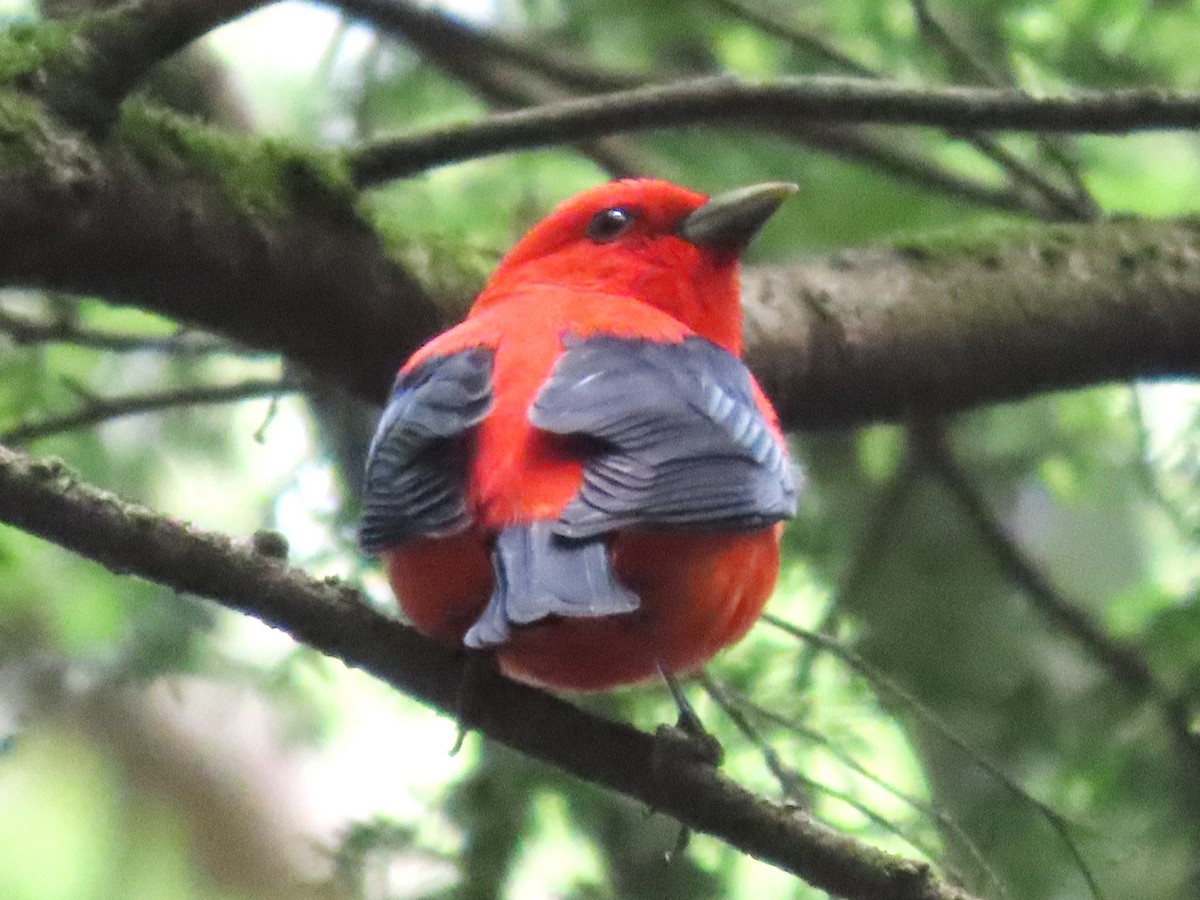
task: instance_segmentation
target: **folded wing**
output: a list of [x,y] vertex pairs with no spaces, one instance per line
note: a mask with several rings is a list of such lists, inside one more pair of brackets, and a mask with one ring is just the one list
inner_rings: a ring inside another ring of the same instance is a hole
[[530,409],[530,420],[537,428],[564,435],[586,435],[598,441],[598,449],[585,465],[583,483],[577,497],[561,512],[554,531],[564,537],[583,538],[626,527],[696,528],[742,530],[762,528],[795,514],[797,482],[785,448],[756,402],[751,376],[741,360],[699,336],[672,343],[602,336],[571,342]]
[[447,356],[432,358],[399,377],[370,447],[366,470],[360,542],[365,551],[374,553],[417,537],[439,537],[461,532],[471,524],[464,487],[466,464],[462,436],[485,417],[492,403],[493,352],[486,348],[474,348]]

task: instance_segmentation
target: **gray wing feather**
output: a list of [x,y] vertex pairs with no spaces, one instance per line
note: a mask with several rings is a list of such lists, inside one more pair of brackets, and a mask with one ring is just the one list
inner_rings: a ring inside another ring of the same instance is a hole
[[360,541],[364,551],[373,553],[416,537],[449,535],[463,531],[471,522],[464,491],[465,461],[461,438],[484,418],[491,407],[493,354],[488,348],[475,348],[444,357],[433,358],[399,377],[370,447],[366,468]]
[[789,517],[795,513],[797,482],[789,459],[755,404],[749,372],[740,360],[704,338],[692,337],[676,344],[610,337],[595,337],[570,343],[531,407],[529,418],[536,427],[555,433],[588,435],[600,441],[600,448],[585,464],[582,488],[561,514],[555,530],[562,535],[579,539],[630,526],[756,529]]

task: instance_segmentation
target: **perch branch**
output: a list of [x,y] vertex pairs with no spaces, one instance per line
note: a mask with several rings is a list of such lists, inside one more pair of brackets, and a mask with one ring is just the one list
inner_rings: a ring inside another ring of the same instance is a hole
[[[206,597],[257,618],[308,645],[366,671],[446,715],[455,716],[465,661],[462,655],[436,645],[368,607],[359,594],[333,580],[318,581],[272,557],[226,537],[175,522],[80,481],[58,460],[37,459],[0,447],[0,521],[47,539],[119,573],[136,575],[180,591]],[[969,894],[939,878],[926,863],[902,859],[839,833],[800,810],[778,806],[748,792],[716,770],[684,754],[663,755],[662,739],[588,714],[556,698],[495,675],[490,680],[471,722],[483,734],[523,753],[632,798],[673,817],[691,829],[714,835],[751,855],[778,866],[835,895],[866,900],[970,900]]]

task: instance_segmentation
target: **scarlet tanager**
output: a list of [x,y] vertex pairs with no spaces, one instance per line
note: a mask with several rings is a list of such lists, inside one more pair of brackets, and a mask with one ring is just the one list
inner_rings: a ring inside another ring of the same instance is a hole
[[775,413],[742,361],[738,255],[795,185],[767,183],[708,197],[659,180],[622,180],[588,190],[566,201],[522,238],[502,260],[463,322],[423,345],[402,368],[370,449],[360,536],[364,550],[381,555],[400,605],[417,630],[450,645],[494,649],[501,670],[515,678],[554,689],[595,690],[644,680],[661,671],[686,674],[747,633],[778,577],[780,522],[794,513],[797,485]]

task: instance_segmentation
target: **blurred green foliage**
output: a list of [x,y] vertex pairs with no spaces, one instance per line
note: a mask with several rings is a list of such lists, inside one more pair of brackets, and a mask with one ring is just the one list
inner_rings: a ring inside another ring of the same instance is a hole
[[[407,701],[369,690],[343,670],[209,605],[106,571],[9,529],[0,532],[0,896],[9,898],[462,897],[818,897],[822,894],[703,836],[676,854],[677,827],[630,804],[473,738],[459,759],[446,760],[453,729]],[[727,771],[763,794],[806,804],[835,826],[904,854],[928,857],[982,896],[1030,899],[1090,896],[1065,830],[1106,898],[1194,897],[1200,844],[1200,773],[1166,727],[1160,710],[1045,618],[905,426],[795,437],[810,485],[787,536],[787,559],[772,613],[853,647],[870,671],[765,623],[709,668],[719,694],[689,688],[703,718],[727,748]],[[743,0],[743,5],[782,26],[772,35],[730,2],[687,0],[666,6],[639,0],[499,0],[472,5],[481,26],[588,66],[656,78],[725,71],[751,76],[841,73],[815,41],[884,76],[917,83],[991,80],[1037,91],[1140,85],[1200,89],[1200,1],[938,2],[931,10],[971,66],[945,49],[904,0],[850,0],[809,5]],[[972,412],[945,424],[944,442],[967,483],[1058,594],[1140,648],[1158,681],[1195,717],[1200,686],[1200,491],[1200,393],[1190,384],[1105,387]],[[353,466],[321,437],[333,426],[298,403],[168,411],[41,439],[31,449],[64,457],[88,479],[179,517],[246,535],[261,526],[280,528],[307,569],[354,577],[382,598],[380,576],[353,554],[353,498],[339,494],[337,465]],[[297,3],[233,27],[218,44],[261,131],[318,149],[481,115],[488,102],[409,48]],[[728,127],[622,139],[619,146],[655,173],[707,191],[765,179],[793,179],[804,187],[752,249],[750,262],[779,262],[842,247],[1013,223],[1023,218],[933,190],[866,161]],[[436,170],[373,192],[369,214],[423,279],[464,304],[475,277],[556,201],[606,176],[582,154],[567,150],[523,153]],[[116,352],[73,341],[22,343],[0,336],[0,429],[60,414],[98,396],[278,373],[280,364],[238,352],[166,352],[153,341],[176,336],[176,324],[97,300],[6,292],[0,309],[70,328],[144,337],[144,349]],[[1198,213],[1200,148],[1193,133],[1080,139],[1060,148],[1105,212],[1154,216]],[[939,132],[893,128],[869,132],[871,139],[991,188],[1006,184],[1005,167]],[[158,740],[191,714],[182,697],[198,683],[263,698],[259,719],[198,718],[203,739]],[[674,716],[666,693],[654,686],[580,701],[648,728]],[[374,787],[368,811],[329,798],[331,775],[301,777],[292,755],[305,752],[320,766],[358,768]],[[1068,182],[1051,146],[1015,135],[1003,144],[1058,186]],[[272,819],[291,794],[328,800],[326,816],[296,813],[294,835]],[[238,863],[234,837],[281,831],[304,861],[290,861],[268,840]],[[370,766],[334,752],[350,731],[390,764]],[[363,717],[396,723],[396,745],[363,731]],[[165,712],[146,698],[164,684],[181,695]],[[210,785],[224,766],[238,787],[228,796]],[[285,35],[314,51],[301,67]],[[267,764],[244,764],[265,739]],[[276,768],[298,779],[290,788],[271,781]]]

